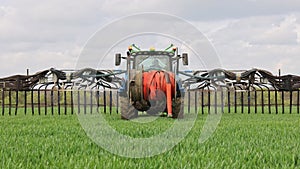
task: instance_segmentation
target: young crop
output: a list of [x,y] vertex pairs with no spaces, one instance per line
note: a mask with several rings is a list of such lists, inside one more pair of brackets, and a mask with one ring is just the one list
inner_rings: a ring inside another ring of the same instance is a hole
[[[205,142],[199,145],[198,140],[205,120],[208,115],[198,115],[195,125],[187,136],[177,145],[172,149],[162,154],[147,158],[134,159],[117,156],[103,149],[87,137],[78,120],[76,115],[33,115],[2,116],[0,119],[0,164],[1,168],[299,168],[300,148],[299,138],[300,120],[300,114],[258,114],[224,113],[215,133]],[[128,121],[120,120],[119,115],[115,114],[109,115],[108,113],[105,117],[109,124],[119,132],[132,137],[142,138],[150,137],[160,133],[168,129],[174,123],[174,119],[160,118],[148,123],[136,123],[132,121]],[[142,120],[150,120],[145,117],[141,116]]]

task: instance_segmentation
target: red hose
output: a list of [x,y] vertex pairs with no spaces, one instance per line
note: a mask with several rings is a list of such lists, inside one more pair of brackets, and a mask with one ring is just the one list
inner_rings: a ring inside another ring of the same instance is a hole
[[171,87],[171,83],[167,83],[166,85],[167,91],[166,89],[167,101],[167,111],[169,112],[167,112],[169,117],[172,117],[172,102],[171,91],[172,93]]
[[148,72],[144,72],[143,75],[143,89],[144,99],[147,100],[158,100],[163,99],[158,95],[157,94],[156,90],[161,90],[165,95],[167,99],[167,109],[168,115],[172,115],[172,98],[174,98],[175,92],[175,90],[171,90],[175,88],[175,82],[174,75],[172,72],[156,71],[150,71]]

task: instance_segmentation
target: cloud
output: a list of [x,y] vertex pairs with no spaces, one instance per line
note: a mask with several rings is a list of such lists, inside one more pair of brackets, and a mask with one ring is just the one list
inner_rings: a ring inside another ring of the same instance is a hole
[[[300,32],[299,15],[300,4],[298,0],[287,0],[283,2],[278,0],[246,0],[238,1],[234,0],[222,1],[213,0],[209,1],[203,1],[193,0],[189,1],[169,0],[138,1],[134,0],[129,2],[120,0],[110,0],[98,1],[94,0],[80,1],[55,0],[51,1],[24,0],[16,0],[12,1],[2,0],[0,7],[0,60],[0,76],[25,72],[25,68],[31,68],[31,72],[51,67],[64,68],[74,65],[82,47],[93,33],[116,18],[141,12],[159,12],[172,14],[183,18],[192,23],[209,38],[215,46],[222,60],[224,67],[229,68],[246,69],[254,67],[266,68],[276,72],[279,66],[286,72],[300,74],[299,61],[299,52]],[[161,45],[161,42],[146,42],[145,44]]]
[[297,44],[297,35],[296,28],[299,27],[300,24],[296,23],[297,19],[295,15],[288,15],[277,25],[273,24],[271,29],[267,30],[257,37],[258,38],[251,43],[258,44]]
[[77,59],[78,54],[82,48],[78,46],[70,47],[73,50],[65,50],[61,52],[59,51],[37,50],[28,51],[24,52],[14,52],[2,53],[0,54],[1,62],[1,68],[0,77],[4,76],[8,76],[14,74],[26,74],[26,69],[30,69],[30,73],[33,74],[33,73],[53,67],[61,69],[74,69]]
[[101,15],[92,4],[75,2],[69,3],[69,1],[49,1],[43,2],[30,0],[25,2],[26,1],[18,1],[4,2],[0,8],[0,45],[1,50],[0,57],[1,61],[0,65],[1,69],[0,76],[20,73],[24,73],[26,68],[37,71],[43,69],[51,67],[64,68],[68,65],[70,67],[74,67],[76,63],[76,59],[85,43],[88,39],[100,26],[105,21]]
[[120,17],[131,13],[144,12],[163,12],[172,14],[180,16],[189,20],[197,21],[202,20],[202,21],[221,20],[229,18],[239,18],[255,16],[268,15],[273,15],[284,14],[288,12],[294,12],[300,10],[300,3],[296,0],[287,0],[283,3],[279,0],[262,0],[258,1],[248,0],[228,0],[224,1],[214,0],[207,1],[191,0],[187,1],[175,0],[163,0],[165,1],[158,0],[146,1],[142,2],[135,0],[130,2],[119,0],[111,1],[113,0],[105,0],[102,4],[101,9],[104,13],[110,16]]
[[220,56],[224,67],[230,69],[249,69],[255,67],[269,70],[273,72],[277,73],[278,69],[279,68],[283,69],[283,72],[296,74],[300,74],[300,70],[297,65],[299,65],[300,61],[298,58],[300,53],[299,44],[299,13],[295,13],[293,14],[249,17],[238,19],[209,22],[200,22],[196,23],[201,30],[201,25],[205,24],[205,28],[203,31],[214,44]]

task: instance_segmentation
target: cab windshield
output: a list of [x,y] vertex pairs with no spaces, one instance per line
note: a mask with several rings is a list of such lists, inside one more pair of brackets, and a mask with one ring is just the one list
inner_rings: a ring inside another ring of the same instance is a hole
[[139,55],[137,56],[136,57],[136,62],[135,62],[137,70],[142,70],[142,69],[146,71],[153,70],[160,70],[171,71],[170,68],[170,58],[169,56],[161,55]]

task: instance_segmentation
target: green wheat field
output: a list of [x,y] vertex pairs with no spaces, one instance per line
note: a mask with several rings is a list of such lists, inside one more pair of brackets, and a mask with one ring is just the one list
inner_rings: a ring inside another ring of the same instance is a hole
[[[115,168],[300,168],[300,114],[295,113],[291,114],[270,114],[252,113],[248,114],[236,113],[224,113],[216,130],[213,134],[206,142],[199,144],[198,141],[205,120],[208,115],[199,114],[194,126],[187,136],[178,144],[172,149],[162,154],[146,158],[129,158],[117,156],[105,150],[92,141],[86,134],[79,122],[77,115],[50,115],[35,115],[20,113],[17,115],[5,115],[0,117],[0,167],[3,168]],[[120,119],[120,115],[115,113],[109,114],[104,115],[109,124],[122,133],[134,137],[150,137],[165,130],[174,123],[174,119],[161,117],[150,123],[137,124],[131,121],[125,121]]]

